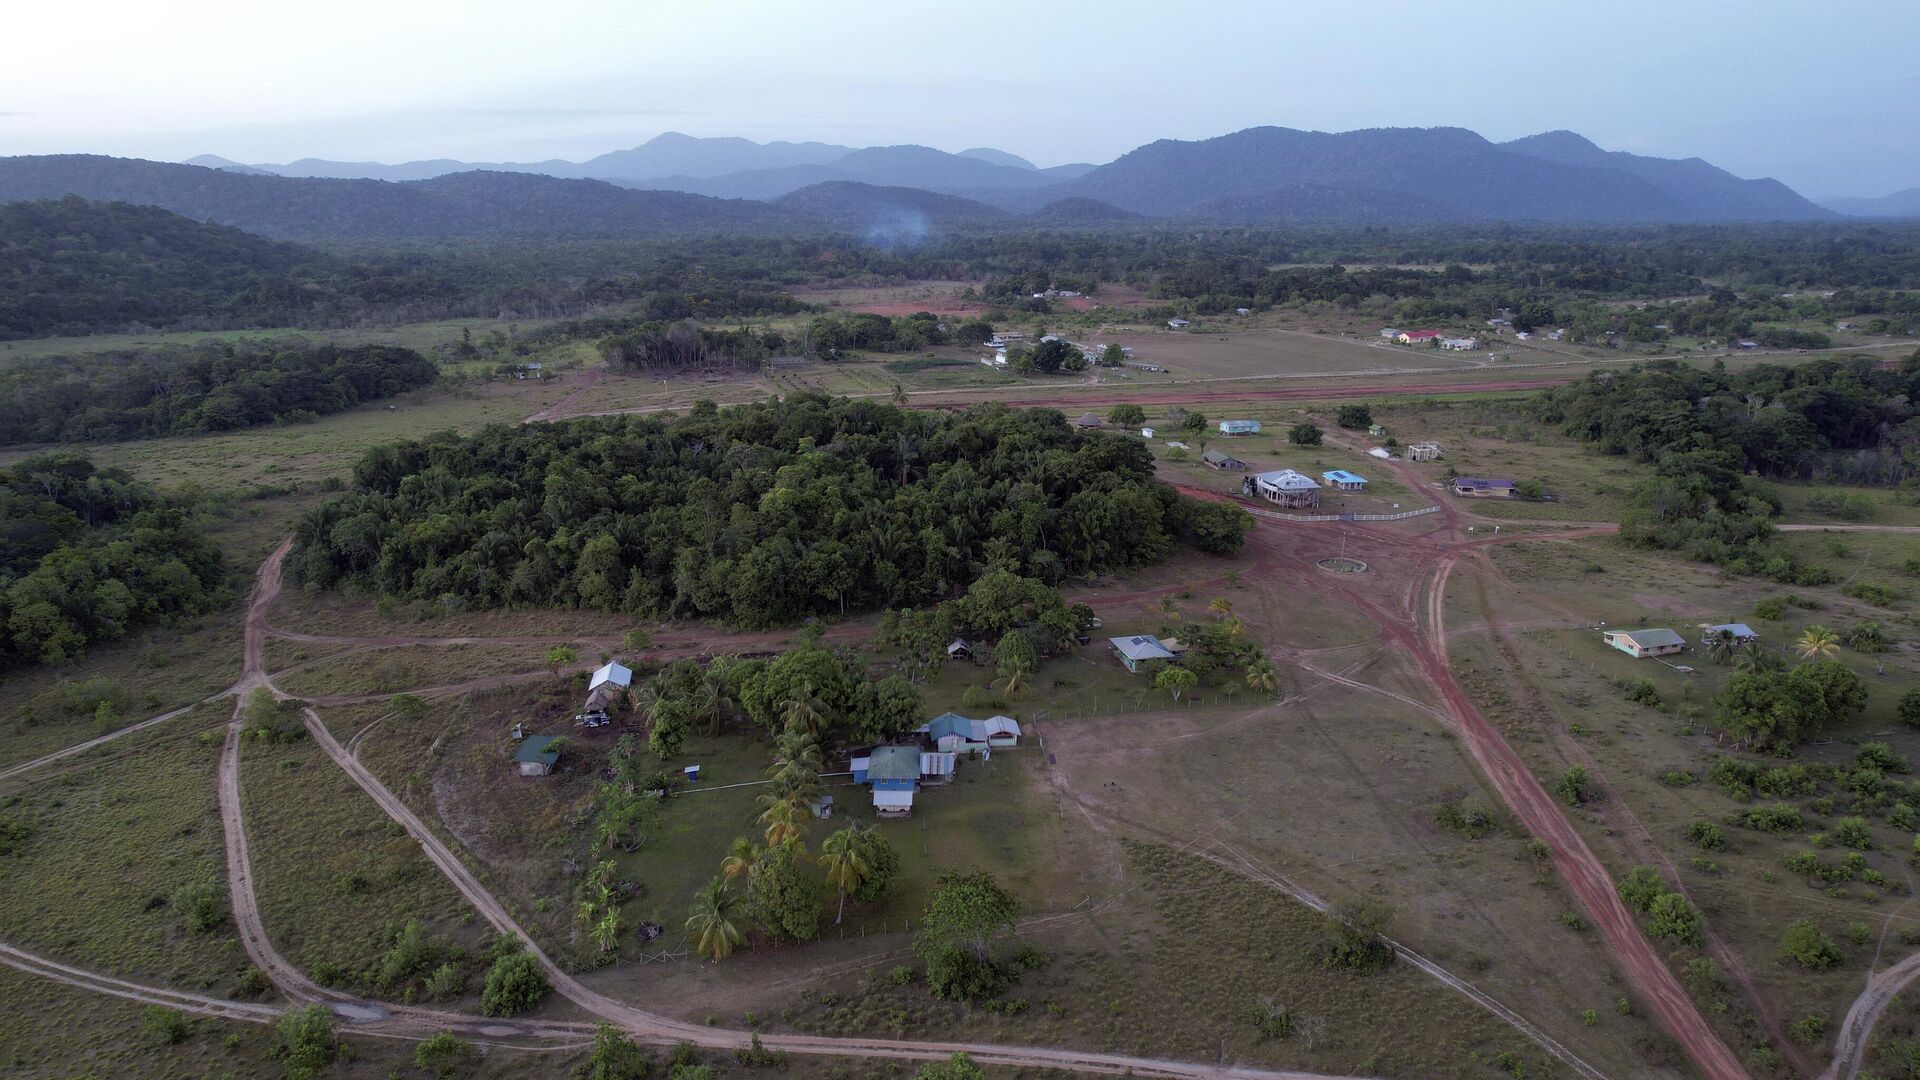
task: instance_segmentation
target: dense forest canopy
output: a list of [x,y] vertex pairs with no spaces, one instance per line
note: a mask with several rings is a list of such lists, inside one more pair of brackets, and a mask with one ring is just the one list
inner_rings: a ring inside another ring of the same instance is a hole
[[52,358],[0,368],[0,444],[95,441],[231,430],[273,422],[311,419],[428,385],[438,377],[434,365],[410,349],[393,346],[356,346],[275,342],[174,347]]
[[1596,372],[1581,382],[1542,394],[1537,415],[1608,454],[1626,455],[1653,467],[1635,491],[1621,534],[1630,543],[1685,551],[1697,558],[1790,581],[1817,583],[1818,569],[1797,566],[1770,543],[1778,498],[1754,477],[1813,478],[1863,484],[1895,484],[1911,478],[1920,464],[1920,421],[1915,404],[1920,388],[1920,352],[1891,367],[1865,356],[1821,359],[1794,366],[1761,365],[1733,372],[1718,364],[1709,370],[1661,361],[1622,372]]
[[39,457],[0,470],[0,664],[67,661],[82,654],[91,643],[116,639],[136,629],[207,611],[225,598],[221,555],[187,508],[117,470],[98,470],[82,457]]
[[1154,479],[1151,455],[1138,440],[1078,432],[1058,412],[981,405],[956,415],[911,412],[872,402],[797,395],[723,410],[704,402],[684,417],[608,417],[520,427],[494,426],[466,438],[449,434],[373,450],[355,468],[356,491],[308,513],[299,524],[296,571],[313,586],[353,585],[387,595],[482,607],[566,606],[771,627],[819,614],[937,601],[961,591],[989,568],[1055,583],[1073,575],[1129,568],[1164,558],[1183,535],[1213,551],[1238,548],[1240,510],[1187,500]]

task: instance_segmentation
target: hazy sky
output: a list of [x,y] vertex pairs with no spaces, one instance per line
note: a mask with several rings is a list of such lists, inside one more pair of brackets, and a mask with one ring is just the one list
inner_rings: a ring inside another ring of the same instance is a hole
[[487,0],[77,2],[16,4],[4,20],[13,46],[0,70],[0,153],[95,152],[175,160],[206,152],[251,162],[311,156],[355,160],[584,158],[668,131],[880,145],[912,141],[951,150],[989,144],[1046,164],[1105,160],[1154,138],[1200,138],[1260,124],[1329,130],[1382,126],[1464,125],[1498,141],[1557,127],[1578,130],[1608,149],[1705,158],[1742,176],[1773,175],[1808,195],[1879,194],[1920,184],[1920,3],[1915,0],[1479,0],[1156,3],[1125,0],[834,2]]

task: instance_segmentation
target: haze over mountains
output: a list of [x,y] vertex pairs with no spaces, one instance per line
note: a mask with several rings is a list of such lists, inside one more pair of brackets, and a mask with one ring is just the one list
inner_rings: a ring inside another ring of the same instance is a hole
[[[1375,129],[1329,133],[1260,126],[1209,139],[1156,141],[1100,166],[1079,164],[1045,168],[991,147],[950,153],[922,146],[850,147],[814,142],[771,142],[669,134],[582,162],[490,163],[419,161],[393,165],[302,160],[282,165],[245,164],[204,156],[184,165],[76,155],[0,159],[0,201],[76,195],[150,205],[280,238],[484,236],[516,234],[631,235],[693,231],[760,231],[877,228],[888,234],[943,227],[986,228],[1021,222],[1071,228],[1147,219],[1204,223],[1353,222],[1411,224],[1494,220],[1553,223],[1712,223],[1833,220],[1840,216],[1771,179],[1742,179],[1697,158],[1674,160],[1607,151],[1571,131],[1554,131],[1499,144],[1461,128]],[[1882,208],[1843,206],[1846,213],[1904,213],[1895,197]]]

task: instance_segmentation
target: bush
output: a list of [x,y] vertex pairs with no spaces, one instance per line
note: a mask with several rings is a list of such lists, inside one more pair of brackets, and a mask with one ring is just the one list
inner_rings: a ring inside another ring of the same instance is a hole
[[325,1005],[315,1003],[290,1009],[282,1015],[276,1026],[281,1048],[281,1058],[289,1080],[311,1080],[337,1057],[339,1046],[334,1015]]
[[1658,708],[1662,703],[1661,697],[1654,683],[1646,677],[1625,681],[1622,688],[1628,701],[1652,708]]
[[1480,838],[1492,829],[1494,823],[1490,815],[1469,801],[1465,800],[1458,804],[1444,803],[1435,807],[1433,818],[1436,825],[1448,831],[1470,839]]
[[1383,934],[1392,917],[1392,910],[1382,902],[1369,898],[1351,898],[1337,901],[1328,908],[1325,919],[1326,937],[1320,949],[1321,962],[1328,968],[1358,975],[1369,975],[1384,969],[1393,959],[1395,953]]
[[1655,900],[1649,912],[1649,930],[1656,938],[1697,947],[1701,944],[1700,913],[1678,892],[1665,892]]
[[1309,446],[1318,446],[1323,444],[1324,431],[1312,423],[1303,423],[1292,425],[1288,432],[1288,441],[1294,445]]
[[1577,806],[1590,800],[1592,793],[1592,784],[1585,768],[1575,765],[1553,783],[1551,790],[1562,802],[1569,806]]
[[535,958],[523,950],[498,957],[488,970],[482,994],[483,1013],[488,1016],[513,1017],[534,1008],[551,990],[549,981]]
[[964,948],[950,947],[933,952],[926,956],[926,974],[928,987],[936,997],[960,1001],[978,1001],[998,996],[1010,985],[1011,979],[1005,970],[991,960]]
[[1758,618],[1773,621],[1779,621],[1785,617],[1786,602],[1782,598],[1774,597],[1759,602],[1755,607],[1754,612]]
[[1634,868],[1618,882],[1617,890],[1624,903],[1635,912],[1645,914],[1651,911],[1655,902],[1668,891],[1663,880],[1652,867],[1640,866]]
[[228,920],[229,914],[225,889],[218,885],[209,883],[184,886],[177,892],[173,900],[173,906],[194,930],[204,933],[212,933]]
[[416,1048],[414,1060],[416,1067],[431,1071],[436,1077],[445,1078],[453,1076],[457,1071],[472,1064],[479,1057],[473,1046],[456,1037],[450,1032],[441,1032],[420,1043]]
[[1707,821],[1697,821],[1688,827],[1687,836],[1689,841],[1706,850],[1713,851],[1720,851],[1725,849],[1725,837],[1717,825]]
[[150,1006],[141,1012],[141,1026],[143,1033],[164,1045],[178,1044],[186,1039],[193,1030],[193,1020],[178,1010],[161,1006]]
[[1782,955],[1809,970],[1824,971],[1841,962],[1842,957],[1834,943],[1815,924],[1803,919],[1792,922],[1783,934],[1780,951]]
[[1813,1047],[1823,1045],[1825,1041],[1825,1035],[1829,1020],[1825,1013],[1812,1013],[1789,1025],[1789,1037],[1799,1045]]
[[1894,752],[1885,742],[1868,742],[1860,745],[1855,754],[1854,763],[1859,767],[1878,769],[1884,773],[1905,773],[1910,771],[1910,764],[1906,758]]
[[1737,818],[1739,823],[1750,829],[1765,832],[1776,832],[1799,831],[1803,826],[1803,820],[1799,810],[1790,804],[1777,803],[1753,808]]
[[1340,427],[1351,429],[1364,429],[1370,427],[1373,422],[1370,406],[1364,403],[1342,405],[1338,408],[1337,422]]
[[443,1001],[455,998],[465,991],[466,971],[458,964],[447,962],[437,967],[428,978],[424,986],[425,996],[432,1000]]
[[1659,778],[1661,783],[1666,786],[1678,788],[1690,786],[1698,782],[1698,778],[1691,771],[1683,770],[1673,770],[1665,773]]
[[1906,597],[1901,591],[1865,582],[1858,582],[1841,589],[1844,595],[1881,607],[1892,607]]

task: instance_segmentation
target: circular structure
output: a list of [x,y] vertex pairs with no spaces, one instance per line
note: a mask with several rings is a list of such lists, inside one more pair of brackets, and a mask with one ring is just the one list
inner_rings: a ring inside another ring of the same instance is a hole
[[1316,564],[1321,569],[1334,573],[1350,574],[1366,572],[1368,568],[1366,563],[1357,559],[1345,557],[1329,557],[1318,560]]

